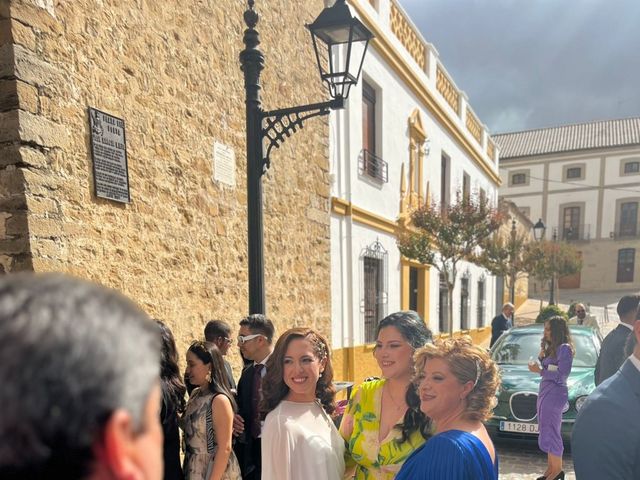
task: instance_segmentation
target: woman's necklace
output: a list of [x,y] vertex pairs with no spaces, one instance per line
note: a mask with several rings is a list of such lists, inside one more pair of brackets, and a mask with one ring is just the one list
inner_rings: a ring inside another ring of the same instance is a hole
[[404,407],[404,405],[402,403],[400,404],[395,400],[392,394],[390,389],[385,388],[386,391],[388,396],[391,400],[394,405],[396,410],[399,411],[403,409]]

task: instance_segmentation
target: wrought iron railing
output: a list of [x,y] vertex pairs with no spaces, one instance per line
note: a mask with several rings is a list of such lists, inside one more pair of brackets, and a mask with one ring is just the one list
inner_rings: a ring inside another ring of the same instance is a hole
[[613,238],[618,239],[623,239],[640,238],[640,227],[637,222],[635,223],[624,223],[615,225],[615,229],[613,233]]
[[591,239],[590,230],[590,224],[581,224],[568,227],[562,227],[560,234],[560,239],[567,242],[588,241]]
[[359,162],[359,173],[362,175],[366,175],[383,183],[388,182],[388,164],[382,158],[365,149],[361,151]]

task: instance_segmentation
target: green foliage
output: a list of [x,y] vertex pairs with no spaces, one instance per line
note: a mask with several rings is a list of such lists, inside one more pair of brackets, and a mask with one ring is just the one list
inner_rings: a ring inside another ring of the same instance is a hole
[[550,318],[554,316],[559,316],[568,321],[568,317],[566,312],[556,305],[548,305],[542,309],[536,318],[536,323],[543,323]]
[[545,240],[537,242],[530,242],[526,247],[524,254],[524,270],[532,276],[543,282],[549,281],[553,276],[560,277],[573,274],[579,272],[582,267],[582,262],[579,254],[575,248],[565,242],[556,242]]
[[402,255],[423,264],[432,266],[444,276],[448,288],[449,302],[449,331],[451,331],[453,285],[455,285],[459,262],[464,261],[479,263],[480,248],[483,242],[501,226],[503,215],[498,210],[492,207],[485,197],[464,198],[458,193],[456,202],[448,205],[440,205],[434,202],[429,202],[411,213],[413,229],[407,233],[400,235],[398,239],[398,247]]
[[518,279],[526,276],[526,248],[529,241],[529,235],[510,231],[508,233],[499,230],[486,239],[482,243],[482,250],[478,258],[479,263],[493,274],[497,276],[502,276],[507,279],[508,286],[514,285]]

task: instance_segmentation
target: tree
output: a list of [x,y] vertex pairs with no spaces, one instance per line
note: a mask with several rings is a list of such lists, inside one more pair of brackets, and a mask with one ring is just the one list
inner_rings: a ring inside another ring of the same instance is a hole
[[516,281],[527,276],[527,269],[526,246],[529,242],[529,234],[517,233],[514,229],[508,233],[501,231],[497,231],[486,239],[482,244],[482,250],[478,258],[479,263],[493,274],[505,278],[510,291],[510,302],[515,304],[514,293],[514,289]]
[[525,270],[544,285],[552,279],[576,273],[580,271],[582,267],[582,260],[577,250],[568,243],[545,240],[531,242],[527,245],[524,253],[525,263]]
[[413,229],[399,236],[398,247],[403,256],[423,264],[433,266],[444,277],[448,293],[448,332],[453,334],[453,291],[457,277],[459,264],[463,261],[477,263],[479,258],[479,248],[483,241],[499,228],[504,215],[491,206],[483,196],[476,196],[472,199],[463,197],[458,192],[456,202],[449,205],[440,205],[434,202],[429,202],[413,211],[411,217]]

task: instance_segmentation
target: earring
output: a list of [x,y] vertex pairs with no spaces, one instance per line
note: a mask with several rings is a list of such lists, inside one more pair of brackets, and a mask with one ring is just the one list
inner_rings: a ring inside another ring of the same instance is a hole
[[206,375],[206,377],[205,378],[208,383],[211,383],[212,381],[211,372],[209,371]]

